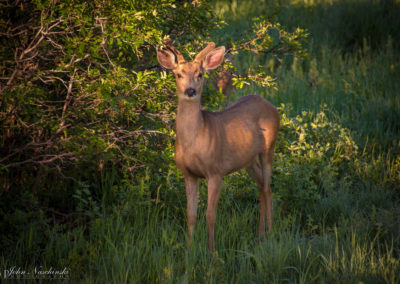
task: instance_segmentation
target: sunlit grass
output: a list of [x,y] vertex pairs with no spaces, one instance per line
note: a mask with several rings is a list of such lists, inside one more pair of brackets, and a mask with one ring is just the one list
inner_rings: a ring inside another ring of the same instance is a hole
[[[84,279],[88,283],[98,282],[105,283],[182,282],[180,281],[221,283],[232,282],[297,282],[301,283],[320,282],[355,282],[359,281],[396,283],[399,279],[398,271],[400,264],[393,242],[380,242],[380,233],[361,228],[367,220],[360,216],[353,216],[352,220],[339,218],[336,226],[324,229],[318,234],[310,234],[300,226],[296,214],[276,218],[273,232],[268,234],[266,238],[261,240],[256,237],[256,220],[258,209],[254,205],[234,203],[234,207],[222,202],[217,223],[216,240],[217,251],[215,257],[211,257],[206,248],[207,231],[205,225],[204,210],[200,210],[193,246],[187,251],[185,230],[182,226],[182,220],[177,218],[169,208],[161,208],[157,205],[136,207],[126,215],[116,211],[95,221],[85,234],[80,229],[66,234],[60,234],[50,231],[51,237],[40,256],[25,262],[27,270],[34,265],[50,266],[55,264],[67,266],[71,271],[71,277]],[[20,248],[21,255],[15,258],[20,260],[26,252],[36,250],[28,245]],[[9,267],[15,260],[1,258],[3,267]],[[325,223],[323,216],[317,223]]]

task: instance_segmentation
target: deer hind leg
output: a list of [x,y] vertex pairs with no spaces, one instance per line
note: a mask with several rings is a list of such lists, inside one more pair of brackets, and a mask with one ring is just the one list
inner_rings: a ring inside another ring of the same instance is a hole
[[264,236],[265,228],[266,205],[266,201],[265,197],[263,193],[264,183],[262,171],[261,163],[258,157],[254,160],[254,161],[252,165],[249,166],[246,170],[251,178],[255,181],[259,189],[260,207],[260,216],[258,232],[259,237],[260,237]]
[[[267,218],[267,222],[268,230],[270,233],[272,230],[273,209],[272,206],[272,193],[270,184],[271,182],[272,173],[273,153],[273,148],[271,148],[261,155],[261,163],[263,182],[263,186],[260,192],[260,197],[263,196],[263,200],[265,204]],[[261,233],[260,231],[258,235],[264,235],[264,226]],[[265,218],[265,212],[263,212],[264,216]]]
[[193,232],[195,227],[197,215],[198,199],[199,192],[198,187],[198,178],[190,175],[186,175],[188,176],[185,176],[185,185],[187,201],[187,211],[188,233],[188,244],[190,247],[192,234]]
[[267,222],[268,230],[271,231],[272,229],[272,194],[270,186],[271,177],[272,173],[272,156],[267,152],[259,155],[259,159],[256,159],[252,165],[246,169],[251,178],[257,183],[259,189],[260,207],[260,216],[258,232],[258,236],[261,237],[265,236],[265,218],[267,215]]

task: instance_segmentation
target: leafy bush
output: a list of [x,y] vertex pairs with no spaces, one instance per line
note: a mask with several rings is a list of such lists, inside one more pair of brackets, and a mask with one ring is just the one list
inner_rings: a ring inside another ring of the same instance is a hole
[[351,135],[350,131],[339,124],[331,122],[325,113],[327,105],[322,106],[320,112],[304,111],[292,119],[290,112],[290,107],[284,105],[280,106],[281,114],[281,128],[276,149],[275,168],[276,176],[273,180],[278,202],[284,203],[280,206],[284,212],[308,213],[316,202],[320,201],[326,194],[334,191],[344,183],[348,177],[346,173],[351,169],[351,161],[358,156],[358,148]]

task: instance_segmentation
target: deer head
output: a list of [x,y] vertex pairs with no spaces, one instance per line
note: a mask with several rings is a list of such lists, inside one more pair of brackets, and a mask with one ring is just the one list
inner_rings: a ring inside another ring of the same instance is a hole
[[223,46],[215,48],[215,43],[210,42],[196,57],[192,62],[186,62],[182,55],[173,47],[169,45],[158,48],[157,53],[157,57],[159,62],[164,68],[172,70],[176,78],[178,99],[185,100],[200,101],[201,92],[204,80],[204,73],[208,70],[215,69],[222,63],[225,53],[225,47]]

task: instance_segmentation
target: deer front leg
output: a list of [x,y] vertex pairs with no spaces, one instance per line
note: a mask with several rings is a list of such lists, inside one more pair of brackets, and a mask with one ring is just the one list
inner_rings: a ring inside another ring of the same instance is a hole
[[216,214],[217,206],[220,194],[222,181],[222,177],[218,176],[215,176],[208,179],[208,200],[206,216],[208,227],[208,236],[209,242],[208,247],[210,252],[214,252],[215,248],[214,239],[214,226],[216,218]]
[[198,178],[190,175],[186,175],[188,176],[185,176],[185,185],[187,201],[187,211],[188,233],[188,244],[190,248],[191,241],[191,237],[194,230],[197,216],[198,198]]

